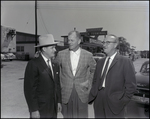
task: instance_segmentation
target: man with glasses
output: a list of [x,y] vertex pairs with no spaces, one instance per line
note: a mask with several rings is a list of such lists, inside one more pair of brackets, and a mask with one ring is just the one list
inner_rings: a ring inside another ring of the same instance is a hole
[[90,93],[89,98],[89,103],[90,105],[93,101],[94,103],[94,109],[95,117],[98,118],[121,118],[125,117],[125,108],[126,106],[129,102],[136,89],[136,85],[135,72],[134,67],[132,61],[128,58],[126,58],[118,54],[117,50],[117,46],[119,42],[117,37],[115,35],[109,34],[105,39],[103,43],[104,43],[104,51],[107,55],[107,57],[105,58],[100,59],[97,63],[97,64],[94,76],[93,83]]

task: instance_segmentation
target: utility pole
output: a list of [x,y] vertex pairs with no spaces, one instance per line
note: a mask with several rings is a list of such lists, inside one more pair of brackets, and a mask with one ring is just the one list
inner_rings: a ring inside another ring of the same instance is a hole
[[[35,45],[37,46],[37,0],[35,0]],[[35,49],[35,53],[37,51],[37,47]]]

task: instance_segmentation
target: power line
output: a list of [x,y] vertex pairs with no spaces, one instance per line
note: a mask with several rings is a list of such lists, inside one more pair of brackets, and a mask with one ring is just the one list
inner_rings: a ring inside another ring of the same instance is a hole
[[40,9],[38,10],[39,12],[39,14],[41,18],[43,25],[46,30],[47,33],[49,33],[48,29],[47,29],[42,16]]
[[39,19],[39,23],[42,23],[42,25],[41,25],[45,32],[47,32],[42,21],[42,20],[40,13],[38,17]]
[[[35,0],[35,45],[37,45],[37,31],[38,33],[37,28],[38,30],[37,21],[37,0]],[[35,49],[35,54],[37,51],[37,46]]]

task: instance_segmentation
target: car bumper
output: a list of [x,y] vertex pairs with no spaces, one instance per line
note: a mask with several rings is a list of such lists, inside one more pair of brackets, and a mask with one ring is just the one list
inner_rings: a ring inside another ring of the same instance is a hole
[[149,105],[149,98],[137,96],[133,96],[131,99],[131,100],[141,104],[145,104]]

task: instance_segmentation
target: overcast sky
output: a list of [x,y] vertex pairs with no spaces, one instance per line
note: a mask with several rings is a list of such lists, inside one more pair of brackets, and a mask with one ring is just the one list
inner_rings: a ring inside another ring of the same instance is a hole
[[[38,35],[49,33],[53,34],[55,39],[62,40],[64,39],[61,36],[67,35],[69,31],[73,30],[75,26],[78,31],[83,32],[88,28],[96,28],[101,27],[109,33],[116,34],[114,35],[125,37],[131,46],[135,46],[137,50],[149,50],[149,1],[143,1],[145,2],[137,1],[111,1],[81,1],[80,2],[74,1],[66,1],[68,2],[62,1],[49,1],[45,2],[41,1],[38,4]],[[20,32],[35,34],[35,1],[1,1],[1,25],[10,27],[15,29]]]

